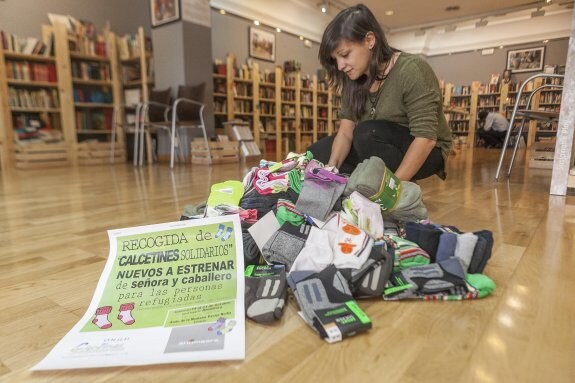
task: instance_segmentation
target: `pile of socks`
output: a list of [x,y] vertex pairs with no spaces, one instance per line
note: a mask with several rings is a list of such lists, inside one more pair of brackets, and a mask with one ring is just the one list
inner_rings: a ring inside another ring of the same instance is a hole
[[192,206],[187,206],[181,219],[190,219],[229,214],[238,214],[241,222],[245,265],[245,317],[259,323],[270,324],[281,320],[290,290],[299,306],[301,318],[325,341],[332,343],[369,330],[373,324],[356,301],[363,299],[403,300],[461,300],[482,298],[495,291],[495,284],[483,272],[493,249],[493,237],[491,231],[461,232],[457,227],[436,224],[427,220],[427,210],[422,200],[422,192],[417,184],[399,180],[377,156],[361,162],[350,176],[345,176],[313,159],[310,152],[301,154],[291,153],[281,162],[261,161],[258,167],[252,168],[242,181],[227,181],[213,185],[207,202]]

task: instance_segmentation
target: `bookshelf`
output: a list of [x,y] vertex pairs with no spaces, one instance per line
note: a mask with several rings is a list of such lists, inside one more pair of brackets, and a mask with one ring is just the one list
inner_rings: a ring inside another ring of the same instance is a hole
[[[444,110],[453,133],[461,142],[474,143],[477,115],[482,110],[500,113],[510,120],[521,83],[481,84],[477,81],[468,86],[455,86],[451,84],[442,84]],[[559,112],[561,103],[562,88],[551,86],[562,84],[560,79],[546,79],[550,87],[542,89],[534,94],[531,101],[530,109],[540,111]],[[527,126],[527,146],[531,147],[534,142],[546,137],[555,137],[558,126],[558,121],[550,121],[529,119]],[[519,104],[521,109],[525,109],[532,91],[544,83],[540,78],[526,85]],[[518,115],[515,120],[515,128],[519,128],[523,122],[523,117]]]
[[1,31],[0,56],[0,122],[3,127],[0,131],[0,160],[2,169],[16,168],[34,168],[67,165],[70,159],[70,154],[62,127],[62,116],[58,86],[58,76],[52,47],[53,35],[47,31],[43,31],[43,41],[33,38],[23,38]]
[[272,70],[260,70],[258,64],[237,66],[234,55],[228,55],[225,61],[215,59],[213,69],[214,96],[213,101],[217,127],[222,126],[223,122],[239,119],[250,123],[255,141],[263,153],[264,158],[274,158],[279,161],[283,159],[289,151],[303,152],[312,142],[337,131],[341,97],[330,89],[325,81],[318,81],[317,76],[305,75],[296,70],[287,73],[279,66]]
[[[55,22],[54,29],[57,67],[63,118],[63,128],[66,136],[70,137],[71,147],[76,156],[75,161],[81,165],[109,163],[110,159],[113,111],[121,109],[122,90],[115,35],[109,31],[97,36],[87,36],[86,34],[70,32],[65,24]],[[116,141],[115,160],[125,161],[125,153],[123,149],[124,135],[121,128],[115,134]]]

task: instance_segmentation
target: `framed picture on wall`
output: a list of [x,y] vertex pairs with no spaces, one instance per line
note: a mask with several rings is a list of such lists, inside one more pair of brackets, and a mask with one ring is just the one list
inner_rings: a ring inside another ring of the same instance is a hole
[[180,0],[150,0],[151,22],[151,27],[157,27],[176,21],[180,20],[181,17]]
[[506,69],[507,69],[514,73],[537,71],[543,70],[545,47],[541,47],[520,49],[514,50],[508,50],[507,55],[507,62]]
[[276,48],[275,33],[264,30],[258,28],[250,27],[249,30],[249,53],[250,57],[275,62]]

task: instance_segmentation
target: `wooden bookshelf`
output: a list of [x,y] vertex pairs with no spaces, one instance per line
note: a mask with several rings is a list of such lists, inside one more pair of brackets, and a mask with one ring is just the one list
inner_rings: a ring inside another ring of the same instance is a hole
[[[69,163],[70,152],[65,140],[63,129],[60,97],[58,89],[58,76],[55,59],[49,43],[54,36],[43,31],[43,39],[35,43],[34,50],[24,47],[27,53],[15,51],[15,45],[0,46],[0,161],[2,169],[61,166]],[[4,41],[17,38],[3,31]]]
[[[110,32],[91,38],[69,32],[65,25],[56,23],[53,27],[55,37],[56,55],[63,120],[65,135],[74,155],[72,157],[73,161],[81,165],[101,164],[110,162],[113,121],[115,112],[117,118],[123,119],[122,83],[120,73],[120,61],[118,56],[116,36]],[[123,126],[119,125],[116,130],[114,149],[115,160],[125,161]],[[103,148],[107,148],[107,154]]]
[[323,81],[319,82],[316,76],[310,76],[295,72],[285,74],[279,66],[273,71],[260,71],[258,63],[254,63],[252,67],[238,66],[233,55],[228,55],[225,61],[217,60],[214,64],[213,82],[214,86],[214,111],[217,127],[223,122],[238,119],[251,123],[254,138],[265,158],[281,160],[291,151],[302,152],[313,142],[336,131],[341,105],[341,97],[330,90]]
[[[464,137],[463,141],[470,145],[475,142],[475,137],[477,113],[483,110],[490,112],[498,112],[510,120],[521,83],[506,83],[495,85],[483,85],[478,82],[474,82],[469,86],[454,86],[450,84],[446,84],[442,87],[444,110],[452,131],[456,137]],[[560,112],[562,88],[557,87],[543,88],[534,94],[531,102],[530,109],[539,111]],[[527,146],[531,147],[533,143],[544,137],[553,137],[557,131],[557,121],[541,119],[530,119],[524,129],[527,134]],[[537,79],[525,87],[519,105],[520,110],[525,108],[532,91],[542,84],[542,79]],[[515,119],[515,128],[519,128],[523,121],[523,115],[517,115]],[[550,85],[560,84],[559,79],[547,79],[551,81]]]

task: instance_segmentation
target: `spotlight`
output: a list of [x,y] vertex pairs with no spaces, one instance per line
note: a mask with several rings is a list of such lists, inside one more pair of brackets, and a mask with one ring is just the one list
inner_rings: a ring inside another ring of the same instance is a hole
[[277,33],[281,33],[281,29],[279,27],[277,28],[276,29]]
[[320,5],[320,9],[322,13],[327,13],[327,12],[329,8],[329,4],[327,3],[321,3]]
[[220,14],[225,15],[226,13],[227,12],[223,9],[220,9],[219,12]]
[[304,39],[304,37],[300,35],[299,38],[299,39],[303,41]]
[[254,20],[254,24],[257,26],[261,25],[259,24],[261,23],[257,20]]

